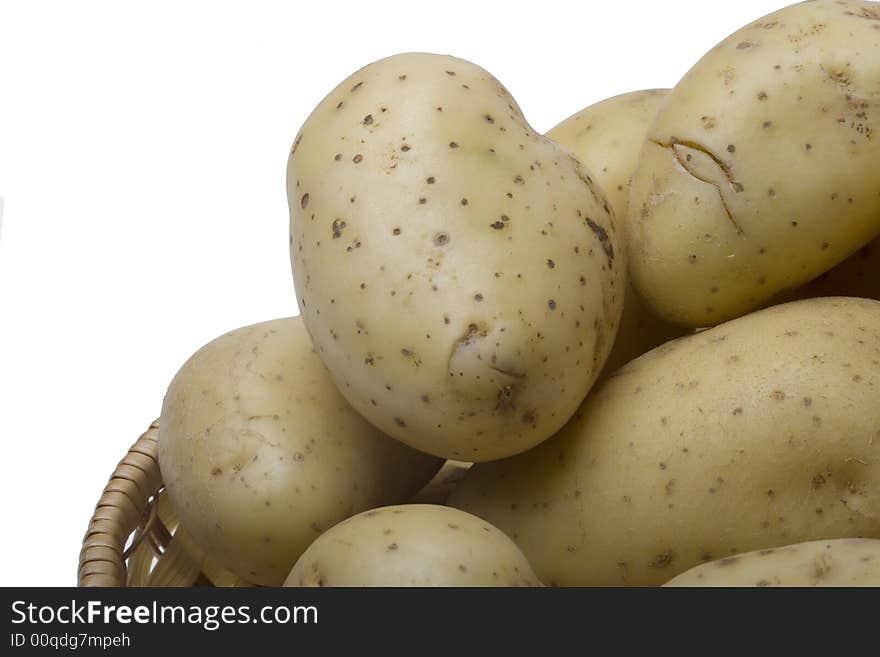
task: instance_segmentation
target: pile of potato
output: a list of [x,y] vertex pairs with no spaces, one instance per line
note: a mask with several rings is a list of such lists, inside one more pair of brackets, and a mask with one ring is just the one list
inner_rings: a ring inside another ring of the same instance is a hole
[[235,330],[204,346],[180,369],[165,397],[159,436],[161,469],[170,501],[191,537],[219,563],[253,584],[304,586],[568,586],[595,585],[880,585],[880,301],[880,3],[854,0],[817,0],[788,7],[745,26],[707,53],[673,89],[634,92],[593,105],[543,135],[532,129],[501,82],[473,63],[447,56],[405,53],[368,65],[341,83],[316,108],[297,135],[289,156],[290,253],[300,315]]

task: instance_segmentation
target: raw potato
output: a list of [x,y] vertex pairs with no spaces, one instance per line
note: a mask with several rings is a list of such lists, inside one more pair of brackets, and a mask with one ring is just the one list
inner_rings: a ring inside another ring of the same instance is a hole
[[550,437],[571,417],[597,377],[613,342],[623,302],[625,275],[610,205],[584,168],[564,149],[531,129],[505,87],[483,69],[454,57],[407,53],[382,60],[355,73],[322,101],[305,123],[294,144],[288,165],[292,265],[302,316],[323,359],[344,396],[366,419],[401,441],[440,457],[483,462],[520,452]]
[[[623,94],[592,105],[565,120],[547,133],[548,137],[569,149],[593,174],[600,187],[605,190],[616,217],[625,218],[631,176],[636,169],[639,154],[651,123],[667,98],[670,90],[654,89]],[[686,330],[662,320],[652,313],[629,283],[626,288],[623,313],[613,348],[605,364],[604,373],[611,373],[634,358],[669,340],[683,335]]]
[[323,530],[364,509],[407,500],[439,470],[440,460],[417,452],[382,434],[359,416],[339,394],[312,347],[307,333],[299,317],[271,321],[233,331],[209,343],[189,359],[172,381],[164,401],[159,432],[159,462],[172,507],[190,534],[215,560],[251,583],[279,586],[298,557]]
[[284,586],[334,586],[339,587],[388,586],[537,587],[541,586],[530,565],[515,544],[500,531],[475,516],[443,506],[418,504],[387,507],[364,512],[340,523],[318,538],[296,563]]
[[742,552],[822,538],[880,536],[880,302],[849,298],[810,299],[771,308],[663,345],[625,366],[592,393],[574,419],[559,434],[529,453],[499,462],[474,466],[454,491],[448,504],[475,514],[494,524],[516,541],[546,585],[659,585],[696,564]]
[[826,296],[850,296],[880,300],[880,239],[876,239],[839,265],[807,284],[793,291],[785,293],[774,299],[776,303],[799,299]]
[[671,587],[741,587],[880,586],[880,540],[868,539],[838,539],[808,542],[784,547],[765,549],[723,559],[694,567],[663,585]]
[[877,121],[880,105],[880,4],[873,2],[818,0],[787,7],[738,31],[707,54],[676,87],[651,128],[633,181],[625,233],[632,282],[645,300],[662,318],[694,327],[713,325],[764,305],[777,294],[806,283],[844,260],[880,234],[880,136]]

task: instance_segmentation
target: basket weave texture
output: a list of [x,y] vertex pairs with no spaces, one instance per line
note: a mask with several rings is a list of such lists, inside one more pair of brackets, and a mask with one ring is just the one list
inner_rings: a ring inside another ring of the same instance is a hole
[[99,500],[85,536],[79,560],[78,581],[82,587],[159,586],[251,586],[247,582],[219,566],[200,548],[195,544],[176,519],[164,492],[158,461],[158,420],[130,448],[113,473]]

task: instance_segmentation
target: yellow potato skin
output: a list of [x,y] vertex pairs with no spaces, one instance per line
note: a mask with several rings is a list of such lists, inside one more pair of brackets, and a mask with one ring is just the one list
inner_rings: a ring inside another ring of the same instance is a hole
[[517,546],[500,531],[479,518],[456,509],[429,504],[411,504],[380,508],[364,512],[336,525],[316,540],[297,561],[284,586],[307,587],[363,587],[374,586],[397,587],[421,586],[442,587],[457,586],[540,587],[541,583]]
[[845,538],[807,542],[783,547],[766,549],[729,557],[692,568],[666,583],[665,587],[821,587],[828,586],[837,587],[880,586],[880,540],[872,539]]
[[[618,218],[625,219],[631,177],[636,168],[640,151],[650,126],[669,94],[668,89],[652,89],[633,92],[613,97],[592,105],[570,117],[548,132],[547,136],[567,148],[591,171],[608,198]],[[685,329],[662,320],[651,312],[629,283],[625,292],[624,307],[613,348],[605,364],[604,373],[611,373],[634,358],[667,341],[685,334]]]
[[761,307],[781,292],[798,287],[840,263],[880,233],[880,147],[876,123],[880,105],[880,10],[875,2],[818,0],[790,6],[756,21],[724,40],[700,60],[675,88],[650,130],[632,184],[625,232],[632,283],[651,308],[667,320],[692,327],[710,326]]
[[473,467],[454,490],[448,503],[484,518],[515,539],[546,585],[657,585],[702,562],[748,551],[815,539],[857,536],[880,538],[880,301],[825,297],[776,306],[663,345],[623,367],[588,397],[580,411],[560,433],[534,450],[514,458]]
[[595,380],[611,348],[621,312],[626,274],[610,206],[596,183],[571,154],[530,128],[509,93],[487,71],[461,59],[429,54],[405,54],[381,60],[353,74],[317,106],[296,138],[288,163],[292,269],[302,315],[317,348],[343,395],[363,416],[390,435],[425,452],[463,461],[483,461],[522,452],[554,434],[573,414]]
[[431,479],[443,462],[398,443],[366,422],[341,397],[314,350],[300,318],[286,318],[234,330],[207,344],[192,356],[172,380],[164,401],[159,432],[159,462],[168,497],[180,521],[197,543],[220,564],[251,583],[279,586],[300,554],[323,531],[343,519],[367,508],[405,501]]
[[652,89],[632,92],[612,97],[589,106],[566,119],[550,130],[546,136],[570,150],[587,168],[604,191],[618,217],[624,218],[631,178],[636,169],[641,148],[648,135],[648,129],[670,94],[670,89]]
[[775,304],[793,300],[825,296],[850,296],[880,300],[880,239],[876,239],[858,251],[842,263],[800,288],[781,294],[774,299]]

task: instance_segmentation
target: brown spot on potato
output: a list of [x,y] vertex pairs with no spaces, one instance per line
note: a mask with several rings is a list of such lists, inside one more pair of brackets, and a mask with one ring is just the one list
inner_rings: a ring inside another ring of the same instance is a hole
[[599,241],[609,261],[609,266],[613,265],[614,255],[613,245],[610,243],[607,231],[601,226],[594,222],[590,217],[585,218],[585,222],[590,229],[595,235]]
[[655,556],[653,560],[649,563],[650,567],[660,569],[665,568],[671,565],[674,559],[674,551],[670,548]]
[[515,385],[505,385],[500,388],[496,398],[495,411],[505,412],[515,410],[516,406],[515,404],[516,390]]

